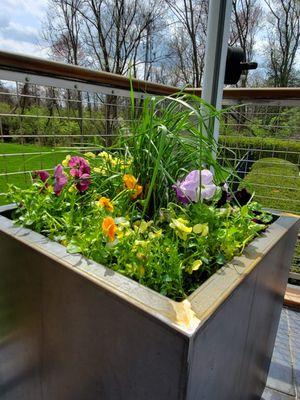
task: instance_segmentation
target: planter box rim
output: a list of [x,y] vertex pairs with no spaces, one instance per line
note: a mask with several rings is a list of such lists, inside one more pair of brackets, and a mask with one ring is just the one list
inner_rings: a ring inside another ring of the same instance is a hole
[[18,226],[10,219],[2,215],[17,207],[13,204],[5,206],[0,206],[0,232],[13,237],[18,241],[52,259],[61,267],[66,268],[101,287],[109,294],[151,316],[159,320],[168,327],[187,337],[191,337],[205,322],[230,296],[238,286],[250,273],[271,249],[290,228],[296,224],[300,225],[300,216],[288,213],[272,213],[280,217],[269,226],[265,233],[252,241],[245,249],[242,255],[234,257],[232,261],[228,263],[221,268],[191,294],[186,300],[179,302],[174,301],[147,287],[111,269],[86,258],[80,254],[68,254],[65,246],[52,241],[46,237],[27,228]]

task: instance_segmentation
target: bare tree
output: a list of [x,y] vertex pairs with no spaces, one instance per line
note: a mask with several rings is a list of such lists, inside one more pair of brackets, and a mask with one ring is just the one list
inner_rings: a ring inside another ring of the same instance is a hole
[[[262,9],[260,5],[257,0],[233,0],[232,5],[232,21],[231,26],[230,45],[236,45],[240,46],[243,50],[245,54],[247,60],[251,60],[253,57],[253,53],[256,36],[260,26],[258,22],[262,17]],[[245,87],[247,84],[248,72],[246,72],[241,82],[241,86]]]
[[53,57],[57,58],[72,64],[78,65],[83,63],[84,58],[82,42],[82,24],[81,17],[78,11],[82,6],[82,0],[50,0],[48,4],[47,17],[44,26],[43,37],[50,45],[50,49]]
[[[141,0],[50,0],[50,7],[44,36],[51,45],[52,55],[63,59],[71,63],[85,65],[108,72],[119,74],[127,74],[130,69],[134,76],[141,76],[147,79],[151,76],[152,67],[160,56],[154,45],[154,39],[159,29],[164,29],[162,11],[164,4],[163,0],[151,0],[147,4]],[[106,123],[105,130],[108,139],[113,133],[115,121],[117,120],[117,97],[111,95],[105,97],[105,107]],[[79,122],[82,119],[81,95],[78,91]]]
[[174,56],[174,62],[177,67],[177,71],[180,75],[180,81],[185,84],[190,84],[195,87],[199,87],[201,84],[204,66],[204,60],[208,11],[208,0],[184,0],[181,2],[174,0],[166,0],[174,17],[173,34],[173,38],[170,43],[171,48]]
[[[150,20],[146,28],[145,36],[142,40],[142,48],[137,51],[136,54],[144,63],[144,72],[143,79],[145,80],[154,79],[154,70],[160,63],[165,61],[169,58],[166,47],[161,39],[168,35],[168,25],[165,17],[166,9],[166,5],[164,0],[154,0],[153,5],[151,5],[150,10],[144,12],[151,12],[153,16],[145,17]],[[139,74],[135,73],[135,77]]]
[[[48,7],[47,18],[43,32],[43,37],[50,45],[50,50],[53,57],[67,62],[73,64],[77,65],[85,63],[82,41],[82,20],[79,11],[82,6],[82,0],[49,0]],[[67,96],[68,107],[77,109],[78,115],[78,122],[81,135],[81,143],[83,140],[83,114],[82,95],[81,91],[74,91],[66,90]],[[52,116],[54,108],[54,104],[52,100],[48,105],[49,115]],[[52,94],[50,87],[50,97],[54,95],[54,91]],[[50,117],[48,121],[50,124]]]
[[120,74],[126,74],[131,67],[144,64],[145,60],[141,58],[142,53],[141,48],[147,37],[150,44],[149,36],[153,33],[156,20],[160,18],[160,12],[161,0],[153,0],[147,4],[139,0],[82,0],[83,7],[78,9],[85,26],[84,35],[85,48],[88,55],[89,60],[95,67],[105,71]]
[[269,81],[276,87],[284,87],[293,85],[294,70],[296,55],[299,50],[300,22],[300,7],[299,0],[273,0],[272,2],[269,0],[264,0],[269,10],[269,16],[268,21],[270,29],[269,28],[267,58],[268,56]]
[[[153,33],[155,24],[160,15],[159,11],[160,1],[154,0],[146,4],[140,0],[83,0],[83,8],[79,10],[85,25],[85,32],[84,36],[86,51],[93,66],[102,70],[118,74],[127,74],[129,70],[136,77],[139,72],[139,67],[144,72],[144,76],[148,76],[151,71],[149,66],[154,62],[152,56],[151,36]],[[106,144],[111,144],[115,131],[118,114],[118,108],[117,97],[112,95],[107,95],[105,101],[105,121]],[[146,41],[146,51],[143,55],[143,50],[142,46]],[[146,54],[146,59],[142,57]]]

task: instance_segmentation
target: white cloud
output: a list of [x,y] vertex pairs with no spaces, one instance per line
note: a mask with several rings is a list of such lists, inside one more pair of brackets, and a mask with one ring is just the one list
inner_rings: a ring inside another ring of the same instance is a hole
[[34,27],[28,26],[24,26],[16,22],[10,21],[3,26],[0,26],[0,36],[5,39],[11,39],[13,40],[27,42],[32,43],[36,43],[38,40],[38,29]]
[[45,9],[47,5],[47,0],[1,0],[1,11],[6,14],[7,12],[11,15],[20,16],[18,15],[24,16],[24,14],[28,14],[36,18],[36,17],[41,18],[44,13]]
[[4,51],[15,52],[20,53],[24,55],[31,55],[44,58],[48,58],[48,50],[47,48],[43,48],[37,44],[32,43],[24,41],[22,41],[11,39],[0,38],[0,49]]
[[1,0],[0,32],[0,49],[3,50],[17,52],[25,54],[47,57],[47,50],[43,49],[38,43],[39,43],[41,27],[41,22],[45,14],[47,4],[47,0]]

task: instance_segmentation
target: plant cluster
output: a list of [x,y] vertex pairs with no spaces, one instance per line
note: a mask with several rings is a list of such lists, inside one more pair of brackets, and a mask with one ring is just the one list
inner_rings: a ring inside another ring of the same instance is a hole
[[14,216],[17,222],[47,236],[51,239],[65,245],[69,253],[80,253],[87,257],[127,276],[175,300],[181,300],[191,293],[205,280],[234,256],[241,253],[246,245],[266,227],[273,217],[262,211],[257,203],[251,202],[251,196],[244,190],[231,194],[228,184],[233,173],[220,166],[216,160],[216,146],[211,136],[203,131],[209,132],[209,121],[217,112],[192,96],[182,96],[171,99],[146,99],[139,114],[133,115],[130,135],[123,133],[117,147],[98,152],[89,152],[82,155],[68,156],[56,166],[53,175],[46,171],[36,171],[33,175],[33,185],[21,191],[12,185],[8,198],[19,205]]
[[[298,160],[300,149],[300,144],[299,140],[288,140],[274,138],[270,138],[243,136],[227,136],[219,135],[219,143],[223,148],[222,158],[228,158],[236,161],[241,159],[249,150],[253,149],[253,150],[257,149],[259,151],[254,151],[255,158],[274,157],[283,159],[295,164],[298,164],[299,160]],[[233,155],[233,149],[235,154],[235,158]]]

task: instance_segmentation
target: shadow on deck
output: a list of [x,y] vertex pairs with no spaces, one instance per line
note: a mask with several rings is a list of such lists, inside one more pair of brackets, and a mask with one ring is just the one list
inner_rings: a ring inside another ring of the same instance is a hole
[[300,313],[287,308],[283,308],[277,335],[266,387],[261,400],[287,400],[300,399],[300,317]]

